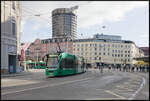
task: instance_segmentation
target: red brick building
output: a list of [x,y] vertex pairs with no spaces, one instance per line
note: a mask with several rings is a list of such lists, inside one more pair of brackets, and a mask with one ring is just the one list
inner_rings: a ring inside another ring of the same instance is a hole
[[145,56],[149,56],[149,47],[139,47],[144,53]]
[[60,47],[61,51],[67,52],[72,54],[73,52],[72,44],[72,40],[68,40],[67,42],[67,39],[58,39],[60,40],[54,39],[45,39],[43,40],[37,39],[32,43],[31,44],[29,48],[30,54],[30,59],[34,60],[35,61],[39,60],[38,61],[42,60],[42,56],[43,57],[47,54],[51,52],[55,52],[59,51],[59,46],[58,48],[57,42],[59,42]]

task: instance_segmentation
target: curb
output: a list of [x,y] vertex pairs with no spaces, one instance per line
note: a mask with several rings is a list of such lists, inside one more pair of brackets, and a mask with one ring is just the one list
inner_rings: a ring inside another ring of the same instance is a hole
[[21,76],[33,74],[29,71],[25,72],[23,72],[12,74],[1,75],[1,77],[10,77]]

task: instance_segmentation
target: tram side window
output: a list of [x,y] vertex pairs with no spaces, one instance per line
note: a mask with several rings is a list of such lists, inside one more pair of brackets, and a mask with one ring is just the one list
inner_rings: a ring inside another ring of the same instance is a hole
[[74,59],[65,58],[67,59],[62,59],[61,64],[61,68],[75,68],[75,64],[74,66],[75,62],[72,60]]
[[45,66],[45,64],[41,64],[41,66]]
[[65,68],[73,68],[73,60],[71,59],[66,59],[65,63],[66,61],[65,65],[66,63],[66,66]]

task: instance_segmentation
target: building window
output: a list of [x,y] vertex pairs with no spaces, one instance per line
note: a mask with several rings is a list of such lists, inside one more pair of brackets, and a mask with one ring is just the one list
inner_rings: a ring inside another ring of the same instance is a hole
[[121,53],[123,53],[123,50],[121,50]]
[[102,54],[105,55],[105,53]]
[[127,53],[127,51],[124,52]]
[[109,57],[109,52],[108,55]]
[[13,21],[12,23],[12,34],[15,35],[16,35],[16,25]]
[[115,50],[115,53],[117,53],[117,50]]
[[127,57],[127,55],[124,56]]
[[128,62],[130,62],[130,59],[128,59]]
[[105,52],[105,47],[104,50]]
[[114,54],[112,54],[112,57],[114,57]]
[[101,60],[101,57],[99,57],[99,60]]
[[95,52],[97,49],[98,48],[95,48]]
[[121,45],[121,48],[123,48],[123,45]]
[[96,60],[97,60],[96,56],[95,59]]
[[92,60],[92,57],[90,57],[90,60]]
[[130,55],[127,56],[130,57]]
[[118,57],[120,57],[120,54],[118,54]]
[[97,55],[96,51],[95,54],[96,55]]
[[98,54],[101,55],[101,53]]
[[127,52],[130,53],[130,51]]
[[114,53],[114,50],[111,51]]
[[117,57],[117,54],[115,54],[115,57]]
[[123,54],[121,54],[121,57],[123,57]]

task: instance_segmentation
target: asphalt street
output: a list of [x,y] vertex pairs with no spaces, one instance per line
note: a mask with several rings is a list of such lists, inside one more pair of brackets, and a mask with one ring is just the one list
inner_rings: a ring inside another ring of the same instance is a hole
[[123,72],[113,70],[109,71],[107,69],[102,73],[97,69],[90,69],[86,72],[82,74],[61,77],[51,78],[46,78],[45,75],[45,71],[41,69],[42,70],[31,70],[29,71],[33,73],[31,75],[17,76],[16,77],[2,78],[1,83],[1,96],[2,100],[17,100],[21,99],[26,100],[48,100],[46,99],[55,100],[86,100],[123,100],[125,99],[130,100],[134,99],[141,100],[148,100],[149,98],[149,73],[139,72]]

